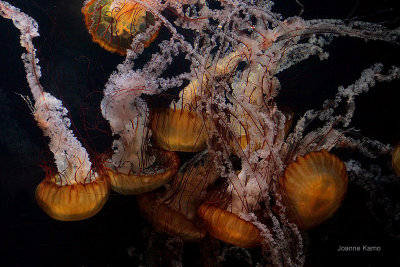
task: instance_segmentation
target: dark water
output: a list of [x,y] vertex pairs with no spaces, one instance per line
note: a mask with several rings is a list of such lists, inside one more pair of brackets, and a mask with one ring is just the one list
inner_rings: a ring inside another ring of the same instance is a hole
[[[135,266],[148,263],[148,258],[157,258],[159,254],[172,258],[162,242],[150,245],[148,241],[156,235],[150,226],[138,213],[134,197],[124,196],[112,193],[103,210],[93,218],[84,221],[69,223],[52,220],[37,206],[33,192],[45,175],[40,166],[52,160],[46,140],[36,125],[27,106],[18,94],[30,95],[20,55],[23,51],[19,44],[19,33],[9,20],[0,19],[0,207],[0,266]],[[47,91],[60,98],[68,109],[80,139],[92,154],[101,153],[109,149],[111,144],[109,128],[99,113],[99,105],[104,84],[118,63],[123,62],[123,57],[108,53],[92,42],[85,28],[81,12],[82,0],[57,1],[45,0],[9,1],[38,21],[41,35],[34,41],[42,70],[42,83]],[[349,191],[343,206],[331,221],[307,233],[307,266],[400,266],[400,242],[386,231],[387,223],[384,212],[375,218],[366,206],[369,195],[354,184],[350,184]],[[331,55],[328,60],[321,62],[315,58],[297,65],[279,76],[283,88],[278,100],[282,105],[290,106],[298,115],[311,108],[319,108],[323,101],[335,94],[337,86],[352,84],[359,76],[361,71],[376,62],[381,62],[388,66],[400,63],[399,47],[384,43],[340,38],[327,48]],[[369,93],[359,97],[353,125],[368,137],[392,144],[400,139],[400,90],[400,83],[395,81],[387,84],[379,84]],[[334,1],[305,1],[304,18],[345,18],[354,17],[373,22],[386,22],[388,27],[399,27],[399,9],[390,10],[396,1]],[[184,244],[183,266],[200,265],[206,256],[201,256],[205,242],[215,243],[207,240],[200,244]],[[293,1],[277,1],[276,9],[286,16],[296,15],[299,10]],[[382,251],[341,253],[336,251],[338,246],[379,246]],[[400,186],[398,182],[388,186],[394,190],[391,195],[399,195]],[[378,161],[386,172],[390,172],[386,158]],[[399,203],[399,197],[392,202]],[[160,239],[167,238],[159,234]]]

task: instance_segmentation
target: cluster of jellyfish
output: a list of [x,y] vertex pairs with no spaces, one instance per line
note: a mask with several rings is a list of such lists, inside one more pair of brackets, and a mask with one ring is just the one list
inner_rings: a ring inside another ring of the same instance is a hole
[[[296,121],[294,112],[278,104],[276,100],[281,85],[276,75],[313,55],[323,60],[329,55],[323,49],[334,37],[347,36],[396,44],[400,33],[379,25],[354,21],[347,24],[339,20],[305,20],[300,17],[283,18],[271,11],[272,1],[143,0],[85,0],[82,11],[87,29],[93,40],[106,50],[126,57],[111,75],[104,89],[104,97],[100,104],[103,117],[108,121],[114,137],[111,153],[93,166],[87,152],[70,128],[71,123],[61,101],[45,91],[39,80],[41,75],[32,40],[39,35],[36,21],[4,1],[0,1],[0,15],[11,20],[21,32],[21,46],[27,50],[22,56],[33,98],[25,97],[37,124],[50,139],[49,147],[54,156],[57,171],[49,172],[36,189],[36,201],[45,213],[56,220],[67,221],[83,220],[96,215],[106,203],[111,190],[124,195],[137,195],[137,202],[142,215],[158,230],[186,241],[198,241],[208,235],[217,240],[243,248],[260,248],[266,261],[274,265],[304,265],[303,233],[330,219],[340,207],[347,191],[349,176],[372,175],[353,160],[345,162],[330,152],[335,146],[356,150],[371,157],[378,153],[392,153],[392,169],[400,177],[400,145],[393,147],[365,137],[358,139],[348,129],[355,109],[355,98],[379,82],[387,82],[400,77],[400,68],[392,67],[384,72],[382,64],[376,64],[362,72],[359,79],[347,87],[340,87],[334,98],[325,101],[319,110],[309,110]],[[152,108],[142,95],[160,95],[172,88],[182,88],[178,96],[167,99],[169,106]],[[190,62],[190,67],[171,77],[164,74],[179,54]],[[137,58],[156,39],[159,48],[141,68],[134,68]],[[182,164],[176,152],[191,152],[193,157]],[[165,40],[158,40],[161,27],[165,27],[170,34]],[[173,14],[172,18],[164,16],[165,9]]]

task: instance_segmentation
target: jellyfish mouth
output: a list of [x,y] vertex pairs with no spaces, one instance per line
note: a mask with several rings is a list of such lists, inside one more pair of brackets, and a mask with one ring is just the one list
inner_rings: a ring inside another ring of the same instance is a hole
[[180,161],[178,155],[174,152],[153,149],[151,153],[155,156],[155,161],[149,166],[140,170],[139,172],[134,173],[133,171],[119,168],[114,166],[110,160],[107,161],[104,168],[109,177],[112,189],[120,194],[131,195],[139,194],[151,191],[165,184],[171,180],[178,169]]
[[87,219],[97,214],[102,208],[108,199],[110,188],[110,184],[106,176],[101,173],[95,180],[84,184],[80,183],[64,185],[60,185],[56,183],[57,178],[56,175],[48,177],[45,179],[37,186],[35,194],[37,202],[44,212],[54,219],[62,221],[75,221]]

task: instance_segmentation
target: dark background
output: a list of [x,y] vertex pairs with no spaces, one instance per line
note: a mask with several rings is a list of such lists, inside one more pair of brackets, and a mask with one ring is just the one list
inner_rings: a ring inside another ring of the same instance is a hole
[[[47,141],[35,123],[27,106],[17,94],[30,95],[20,55],[23,51],[19,44],[19,33],[10,20],[0,19],[0,266],[134,266],[152,263],[162,265],[173,260],[173,249],[164,246],[165,235],[156,234],[151,227],[138,213],[134,197],[122,196],[112,192],[103,210],[93,218],[79,222],[60,222],[47,217],[36,204],[34,190],[45,175],[40,166],[51,164],[52,157],[47,147]],[[70,113],[76,132],[92,155],[103,153],[109,149],[111,144],[110,133],[106,123],[102,120],[99,109],[103,87],[112,71],[124,58],[107,52],[92,42],[86,30],[81,13],[82,0],[57,1],[53,0],[15,0],[10,2],[38,21],[41,36],[34,41],[42,70],[42,83],[45,89],[63,101]],[[331,220],[306,234],[306,266],[400,266],[400,241],[394,237],[391,229],[400,223],[397,215],[383,212],[372,215],[367,203],[379,203],[380,199],[371,199],[370,195],[352,182],[343,206]],[[321,62],[314,57],[278,75],[283,87],[277,101],[283,105],[290,106],[298,115],[311,108],[319,108],[325,99],[333,97],[339,85],[349,85],[359,77],[361,71],[376,62],[382,62],[387,67],[394,64],[400,65],[399,47],[390,44],[347,38],[339,38],[326,48],[330,53],[330,59]],[[385,84],[379,84],[368,93],[359,97],[353,125],[365,135],[392,145],[400,139],[400,106],[399,81]],[[386,1],[324,0],[320,1],[303,1],[306,10],[302,16],[307,19],[321,18],[358,19],[373,22],[384,22],[387,27],[398,28],[400,12],[395,7],[396,0]],[[206,261],[207,255],[204,249],[209,243],[220,249],[226,247],[208,239],[199,244],[184,244],[183,266],[191,266]],[[381,252],[339,253],[335,251],[339,245],[364,246],[362,245],[381,246]],[[293,1],[280,0],[274,8],[286,17],[297,15],[300,9]],[[399,180],[387,184],[384,188],[388,203],[393,206],[399,205]],[[240,249],[237,256],[229,256],[221,264],[231,264],[228,259],[232,258],[234,263],[244,265],[245,253]],[[377,161],[386,173],[390,173],[389,156]],[[251,264],[257,263],[257,251],[250,251],[255,257]],[[159,255],[163,255],[164,261],[158,261]],[[372,210],[383,208],[377,205]],[[343,156],[353,157],[352,153]]]

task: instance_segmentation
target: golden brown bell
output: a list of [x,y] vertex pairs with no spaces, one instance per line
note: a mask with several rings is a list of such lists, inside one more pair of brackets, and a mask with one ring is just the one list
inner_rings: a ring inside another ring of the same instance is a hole
[[111,189],[123,195],[135,195],[151,191],[165,184],[170,181],[179,168],[180,160],[176,153],[168,151],[158,150],[156,157],[156,162],[151,166],[143,170],[143,173],[134,174],[130,174],[119,172],[115,167],[106,167],[104,171],[108,174],[111,184]]
[[[94,42],[98,43],[102,47],[107,50],[122,55],[126,55],[127,48],[129,49],[133,39],[138,33],[145,32],[149,25],[155,25],[154,16],[142,6],[135,2],[116,0],[91,0],[82,9],[86,26]],[[145,48],[150,45],[158,35],[158,30],[153,32],[151,38],[144,43]]]
[[139,208],[143,216],[159,231],[167,233],[171,235],[178,236],[187,241],[196,241],[204,237],[206,233],[205,229],[203,229],[196,225],[193,220],[188,219],[185,215],[171,208],[167,205],[161,202],[157,201],[154,195],[139,195],[138,198],[138,202]]
[[392,156],[392,166],[396,174],[400,177],[400,144],[399,144],[393,149]]
[[203,120],[194,112],[186,110],[166,108],[167,109],[155,109],[153,113],[152,128],[153,136],[156,143],[161,147],[167,150],[171,151],[194,152],[200,151],[206,147],[207,135]]
[[234,245],[245,248],[251,248],[259,246],[261,243],[262,239],[260,235],[260,230],[253,224],[240,218],[235,214],[215,206],[208,204],[203,204],[199,207],[198,214],[202,221],[205,225],[211,236],[215,238]]
[[108,199],[110,188],[109,180],[104,175],[99,177],[95,180],[89,183],[84,184],[60,185],[56,184],[56,176],[49,177],[45,179],[37,186],[35,195],[38,204],[42,209],[46,213],[51,217],[57,220],[64,221],[72,221],[83,220],[92,217],[100,211]]
[[348,177],[345,165],[339,158],[323,149],[323,151],[307,153],[304,157],[300,156],[286,168],[284,175],[280,180],[280,188],[285,204],[289,218],[297,224],[299,228],[305,230],[316,226],[330,218],[337,210],[341,204],[347,191],[348,181]]

